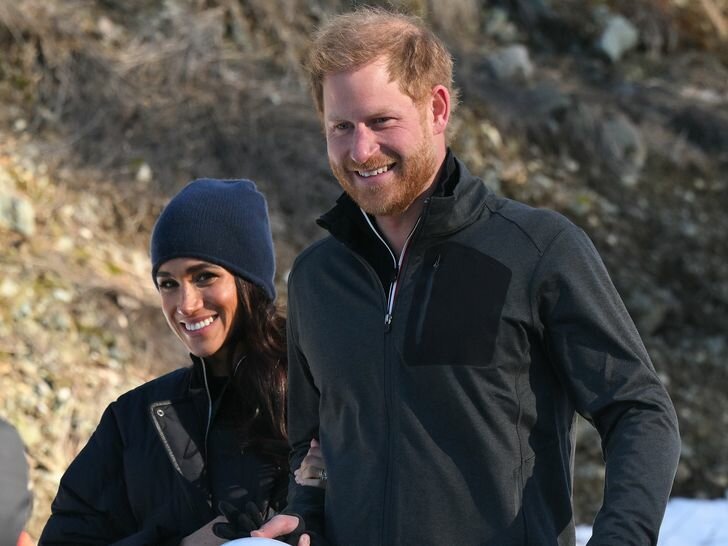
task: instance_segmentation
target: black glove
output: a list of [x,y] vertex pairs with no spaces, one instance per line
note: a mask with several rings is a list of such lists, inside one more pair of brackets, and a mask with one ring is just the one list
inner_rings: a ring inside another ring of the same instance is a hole
[[302,517],[294,516],[297,517],[298,523],[297,527],[290,533],[282,536],[276,537],[276,540],[279,540],[291,546],[297,546],[299,538],[304,534],[305,530],[305,523]]
[[[245,512],[242,512],[229,502],[221,501],[218,507],[220,512],[229,521],[214,524],[212,530],[216,536],[229,540],[250,537],[251,531],[259,529],[264,523],[263,516],[257,505],[253,501],[248,501],[245,507]],[[296,546],[302,534],[308,534],[311,540],[311,546],[328,546],[328,542],[319,534],[310,530],[306,532],[304,519],[296,515],[299,524],[291,533],[275,538],[292,546]]]
[[221,538],[230,540],[240,538],[250,537],[250,532],[261,527],[263,523],[263,517],[259,508],[253,501],[248,501],[245,506],[245,511],[241,512],[237,507],[230,503],[225,501],[221,501],[218,506],[219,511],[228,521],[214,524],[212,530],[215,535]]
[[298,526],[290,534],[278,537],[275,538],[292,546],[297,546],[298,541],[302,534],[308,534],[310,538],[310,542],[311,546],[329,546],[328,542],[322,535],[310,530],[305,530],[305,522],[300,516],[296,516],[298,519]]

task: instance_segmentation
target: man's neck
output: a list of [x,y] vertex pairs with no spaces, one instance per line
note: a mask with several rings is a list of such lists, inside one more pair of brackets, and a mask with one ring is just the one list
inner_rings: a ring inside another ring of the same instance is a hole
[[403,250],[405,244],[410,234],[414,228],[424,208],[427,198],[434,193],[439,183],[445,168],[444,151],[443,156],[438,170],[432,181],[425,191],[403,212],[395,215],[381,216],[375,216],[375,221],[382,234],[397,258],[399,258]]
[[424,204],[426,199],[432,192],[434,188],[434,183],[430,188],[416,199],[407,210],[402,213],[396,215],[382,216],[376,216],[375,219],[377,226],[397,258],[401,255],[402,251],[407,240],[418,220],[424,208]]

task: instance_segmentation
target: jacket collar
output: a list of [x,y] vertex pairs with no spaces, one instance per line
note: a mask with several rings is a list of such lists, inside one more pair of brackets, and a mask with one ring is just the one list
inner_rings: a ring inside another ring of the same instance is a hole
[[495,208],[496,195],[485,185],[482,180],[472,175],[464,164],[454,157],[456,168],[456,182],[451,192],[435,192],[426,203],[423,213],[421,232],[420,237],[425,238],[446,236],[461,230],[470,225],[484,215],[490,215],[490,211]]
[[[496,196],[480,179],[472,175],[461,161],[448,150],[443,170],[436,191],[426,202],[420,229],[420,237],[427,238],[448,235],[466,227],[485,214],[489,215],[495,207]],[[317,220],[318,225],[329,231],[336,238],[346,244],[351,244],[361,233],[362,227],[367,227],[358,206],[346,193],[342,193],[335,206]]]
[[190,353],[190,357],[192,362],[192,372],[190,375],[189,391],[194,394],[200,391],[205,392],[205,382],[204,377],[205,371],[202,359]]

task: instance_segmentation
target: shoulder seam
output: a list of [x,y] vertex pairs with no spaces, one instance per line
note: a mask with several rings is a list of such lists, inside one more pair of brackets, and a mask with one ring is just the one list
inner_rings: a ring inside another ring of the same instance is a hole
[[329,235],[325,237],[312,243],[301,252],[295,259],[290,269],[288,277],[288,283],[290,283],[291,278],[301,262],[305,259],[319,247],[327,243],[330,243],[331,240],[335,240],[333,236]]
[[539,258],[534,267],[529,280],[528,287],[528,295],[532,326],[535,327],[536,321],[536,313],[534,307],[534,281],[542,264],[544,258],[548,252],[558,239],[568,230],[572,229],[583,232],[581,228],[571,222],[569,222],[556,232],[552,238],[548,242],[540,254]]
[[[504,214],[499,210],[495,210],[491,209],[491,214],[496,215],[513,225],[517,229],[529,240],[540,256],[543,256],[546,250],[557,237],[566,229],[570,226],[576,226],[567,218],[562,216],[566,222],[564,224],[560,229],[556,230],[552,237],[541,247],[531,234],[520,223]],[[534,212],[539,210],[557,213],[548,209],[543,209],[533,208]]]

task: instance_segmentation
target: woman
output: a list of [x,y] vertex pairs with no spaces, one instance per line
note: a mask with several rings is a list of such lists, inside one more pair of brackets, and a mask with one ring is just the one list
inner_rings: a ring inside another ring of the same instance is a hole
[[202,179],[191,182],[170,201],[156,222],[151,239],[152,276],[160,295],[162,310],[170,327],[191,354],[192,364],[151,381],[121,396],[107,408],[96,431],[64,475],[39,544],[115,544],[119,545],[221,543],[212,533],[221,502],[226,513],[243,512],[252,500],[264,515],[271,510],[279,510],[284,506],[288,477],[285,420],[286,376],[284,321],[274,308],[274,256],[266,203],[251,181]]

